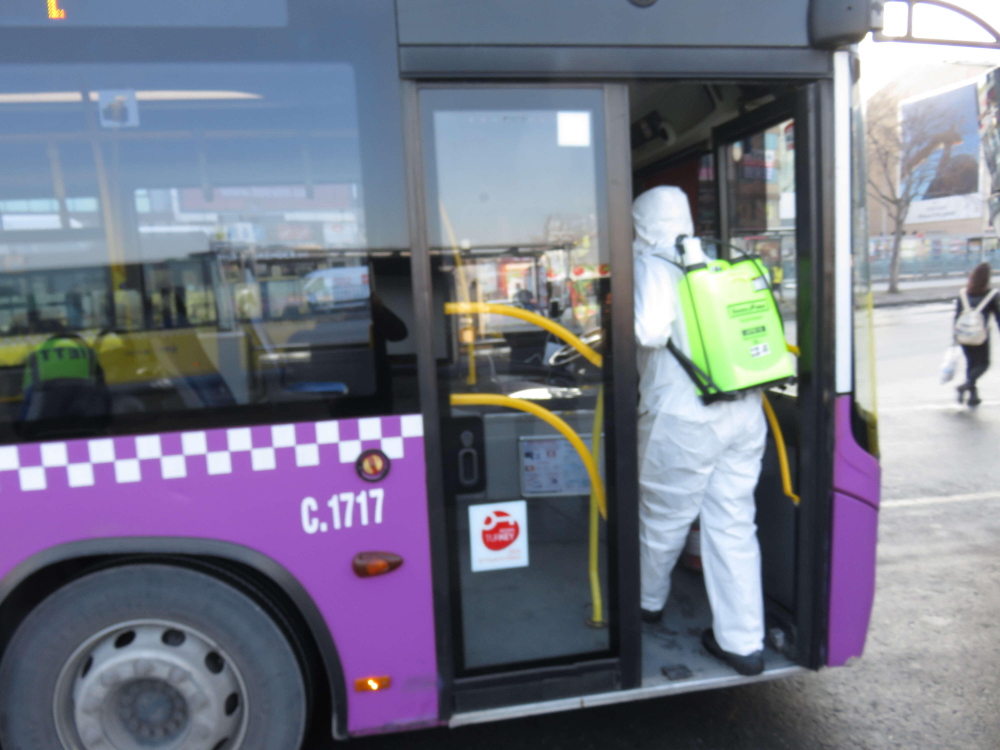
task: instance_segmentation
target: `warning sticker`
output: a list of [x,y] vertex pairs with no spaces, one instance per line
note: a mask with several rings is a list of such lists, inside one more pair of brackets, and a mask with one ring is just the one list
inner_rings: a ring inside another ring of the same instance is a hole
[[528,547],[527,503],[523,500],[469,506],[471,570],[477,572],[529,566]]
[[[590,480],[586,468],[576,451],[566,438],[550,436],[526,436],[520,438],[521,474],[521,488],[523,497],[536,497],[571,496],[588,495],[590,491]],[[591,435],[580,435],[586,444],[590,444]]]
[[770,354],[770,349],[768,343],[764,343],[758,344],[750,347],[750,353],[752,359]]

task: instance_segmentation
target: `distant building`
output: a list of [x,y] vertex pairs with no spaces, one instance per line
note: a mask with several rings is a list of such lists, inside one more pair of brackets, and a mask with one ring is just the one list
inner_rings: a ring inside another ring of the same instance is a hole
[[[990,203],[997,207],[998,176],[996,129],[987,127],[991,119],[995,120],[997,74],[993,65],[986,63],[936,63],[913,67],[872,96],[871,101],[888,95],[898,100],[902,126],[919,113],[931,113],[947,123],[937,141],[928,143],[926,158],[933,168],[923,182],[907,216],[902,250],[903,272],[928,273],[964,272],[970,263],[996,255],[998,248],[997,232],[991,217]],[[893,224],[886,207],[869,196],[869,227],[873,259],[877,262],[891,249]]]

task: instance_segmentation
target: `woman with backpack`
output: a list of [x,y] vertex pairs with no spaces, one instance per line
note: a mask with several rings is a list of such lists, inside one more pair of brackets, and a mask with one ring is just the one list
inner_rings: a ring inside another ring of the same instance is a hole
[[975,382],[989,369],[989,347],[988,324],[989,314],[993,315],[1000,327],[1000,304],[998,300],[998,291],[990,288],[991,266],[984,262],[977,265],[970,274],[967,286],[961,290],[956,305],[954,328],[954,338],[956,343],[962,346],[967,363],[966,382],[957,388],[959,403],[963,403],[968,393],[968,406],[976,406],[981,402]]

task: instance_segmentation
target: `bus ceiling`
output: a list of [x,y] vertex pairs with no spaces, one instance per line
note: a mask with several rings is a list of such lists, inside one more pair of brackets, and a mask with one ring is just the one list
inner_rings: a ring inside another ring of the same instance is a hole
[[668,161],[696,156],[710,151],[713,129],[742,115],[767,105],[791,91],[791,85],[782,82],[758,83],[659,81],[641,81],[630,82],[629,89],[632,159],[633,170],[639,172],[651,167],[660,168]]

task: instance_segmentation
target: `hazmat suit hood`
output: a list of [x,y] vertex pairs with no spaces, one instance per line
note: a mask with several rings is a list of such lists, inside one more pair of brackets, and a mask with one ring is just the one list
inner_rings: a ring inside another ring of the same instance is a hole
[[677,238],[683,235],[689,238],[684,242],[685,252],[684,263],[689,264],[704,262],[704,258],[699,241],[693,237],[694,231],[691,213],[687,197],[683,190],[675,186],[658,186],[647,191],[634,200],[632,213],[636,238],[633,247],[635,254],[657,255],[675,263],[681,262],[676,246]]

